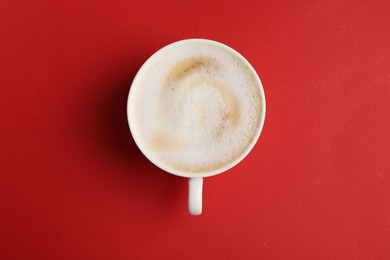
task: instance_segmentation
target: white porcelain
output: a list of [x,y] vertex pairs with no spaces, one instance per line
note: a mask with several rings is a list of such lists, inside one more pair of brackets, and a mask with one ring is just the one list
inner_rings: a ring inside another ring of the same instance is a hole
[[[202,211],[202,200],[203,178],[213,176],[224,172],[233,167],[246,157],[256,143],[259,137],[264,124],[266,108],[265,96],[261,81],[253,67],[250,64],[243,56],[233,49],[221,43],[215,41],[203,39],[186,39],[188,40],[183,40],[172,43],[164,47],[152,55],[142,66],[133,80],[129,93],[127,105],[127,116],[130,129],[135,142],[145,156],[158,167],[167,172],[175,175],[188,178],[189,180],[188,210],[191,215],[200,215]],[[129,110],[132,104],[131,100],[134,98],[134,89],[138,87],[139,75],[147,71],[152,60],[158,59],[161,52],[166,48],[175,48],[175,46],[183,44],[193,44],[196,43],[207,43],[224,49],[230,52],[240,59],[245,64],[246,64],[256,80],[259,88],[262,101],[261,117],[255,137],[252,142],[242,154],[232,162],[219,169],[203,173],[190,173],[174,170],[170,170],[164,165],[153,160],[147,151],[142,149],[134,135],[135,128],[132,127],[132,120],[129,114]]]

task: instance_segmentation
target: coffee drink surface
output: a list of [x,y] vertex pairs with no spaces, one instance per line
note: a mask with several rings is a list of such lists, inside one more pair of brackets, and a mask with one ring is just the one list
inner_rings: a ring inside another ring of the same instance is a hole
[[129,115],[132,119],[132,134],[141,150],[153,161],[169,170],[190,173],[202,173],[217,170],[234,161],[244,153],[255,138],[259,130],[262,110],[262,101],[259,83],[248,65],[234,51],[206,42],[179,44],[173,47],[169,46],[159,51],[157,56],[150,59],[137,75],[133,83],[129,103]]

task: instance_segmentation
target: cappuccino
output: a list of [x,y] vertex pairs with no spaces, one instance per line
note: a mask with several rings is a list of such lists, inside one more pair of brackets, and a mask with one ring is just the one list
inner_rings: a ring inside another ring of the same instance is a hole
[[138,73],[132,85],[128,106],[128,115],[131,120],[131,128],[133,137],[141,151],[153,162],[159,165],[163,165],[165,169],[171,172],[202,173],[218,170],[233,162],[248,150],[259,133],[263,104],[260,82],[251,67],[233,50],[213,44],[209,41],[185,42],[163,48],[148,60]]

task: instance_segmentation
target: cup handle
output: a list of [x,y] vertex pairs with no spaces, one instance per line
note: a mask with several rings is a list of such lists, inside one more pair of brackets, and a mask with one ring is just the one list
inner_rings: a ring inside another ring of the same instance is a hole
[[198,178],[189,178],[188,180],[189,186],[188,207],[189,214],[194,215],[200,215],[202,212],[202,196],[203,182],[203,178],[196,177]]

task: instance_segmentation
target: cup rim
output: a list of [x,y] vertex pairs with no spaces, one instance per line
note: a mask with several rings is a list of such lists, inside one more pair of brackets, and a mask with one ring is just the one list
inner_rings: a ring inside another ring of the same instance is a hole
[[[213,40],[198,38],[193,38],[176,41],[163,47],[150,56],[143,64],[138,71],[132,82],[129,92],[127,102],[127,115],[128,123],[132,137],[137,146],[146,158],[156,166],[166,172],[175,175],[183,177],[192,178],[200,177],[201,178],[208,177],[220,174],[234,167],[244,159],[254,147],[258,140],[262,131],[264,124],[266,112],[266,102],[265,95],[262,83],[257,73],[250,63],[238,52],[232,48],[222,43]],[[192,44],[195,43],[207,43],[224,49],[234,54],[238,58],[247,66],[254,77],[259,88],[260,95],[262,100],[259,124],[252,142],[248,145],[244,152],[233,161],[217,169],[201,173],[192,173],[175,170],[168,167],[155,160],[148,152],[144,150],[135,136],[135,130],[131,121],[132,121],[130,114],[131,100],[134,99],[134,90],[138,83],[140,75],[145,71],[155,58],[156,59],[166,48],[172,48],[178,45],[187,44]]]

